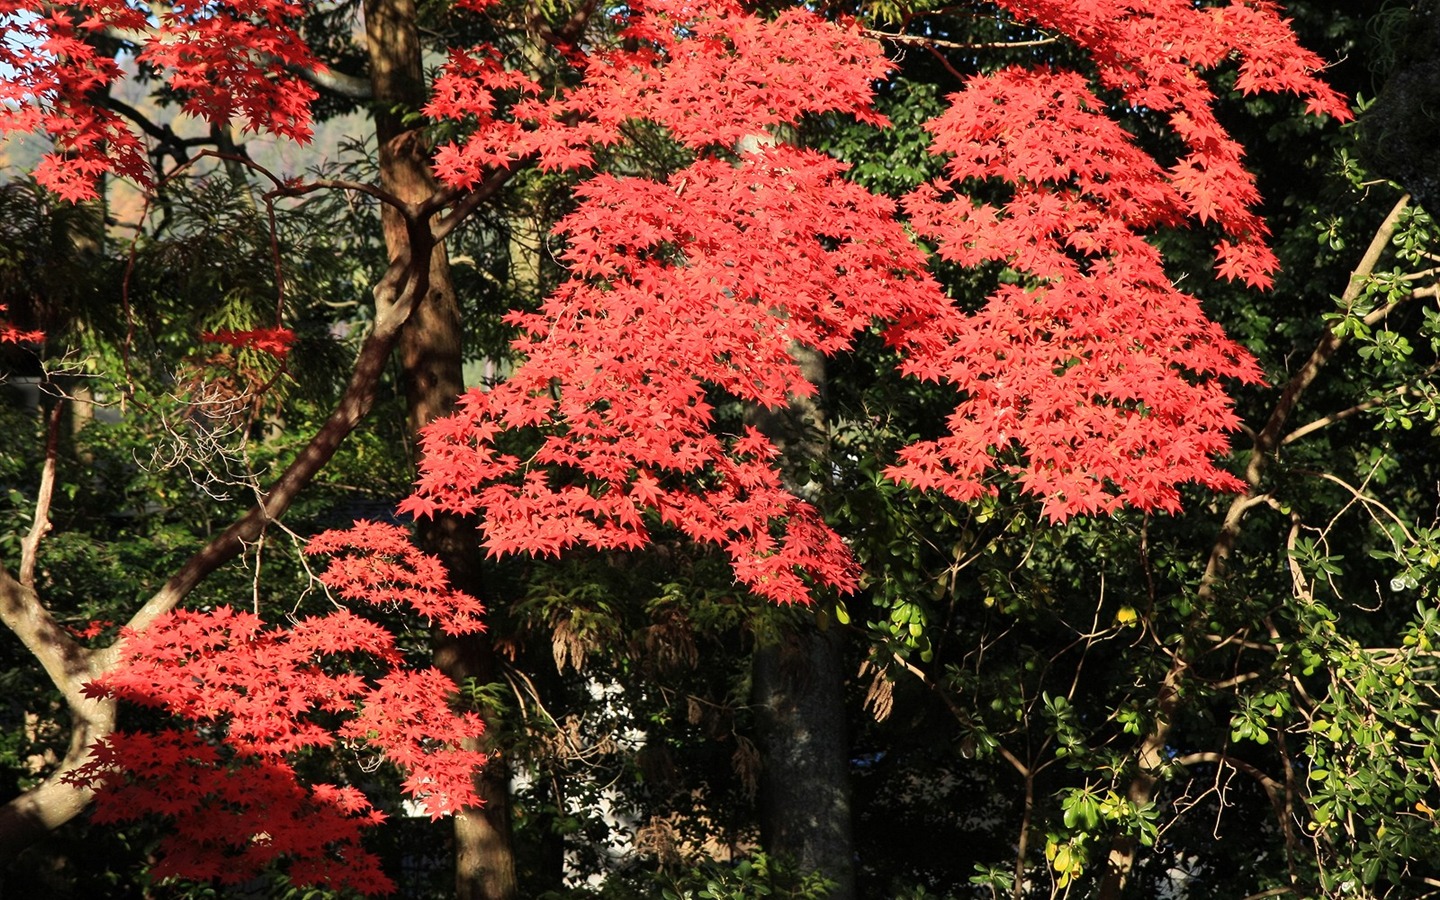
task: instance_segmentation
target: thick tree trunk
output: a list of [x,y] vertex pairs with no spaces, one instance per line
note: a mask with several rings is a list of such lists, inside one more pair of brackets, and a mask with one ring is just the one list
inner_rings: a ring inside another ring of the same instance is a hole
[[[367,0],[364,8],[371,72],[382,187],[405,202],[421,202],[436,192],[420,131],[404,122],[405,113],[418,110],[427,97],[414,0]],[[421,300],[402,333],[398,350],[411,434],[450,410],[463,388],[461,318],[444,246],[438,244],[431,252],[429,290]],[[507,769],[499,759],[477,776],[477,791],[485,802],[482,808],[463,811],[455,817],[455,896],[461,900],[512,900],[516,895],[515,867],[510,828]],[[441,559],[456,586],[479,595],[478,539],[471,524],[452,516],[440,516],[420,523],[421,546]],[[487,637],[443,637],[436,646],[436,665],[458,683],[470,678],[488,682],[495,659]],[[402,258],[409,253],[408,236],[398,215],[388,208],[381,210],[389,257]]]
[[[762,757],[760,796],[761,837],[766,851],[807,871],[819,871],[835,883],[831,900],[852,900],[855,896],[848,745],[843,690],[846,675],[841,634],[837,629],[821,629],[813,616],[804,615],[780,631],[775,643],[758,645],[752,661],[753,699],[758,715],[758,744]],[[819,426],[824,412],[813,398],[796,399],[786,411],[752,411],[751,419],[780,449],[789,469],[785,474],[792,490],[802,495],[810,492],[805,471],[809,461],[825,451]],[[809,381],[824,385],[824,359],[815,351],[797,347],[792,351]]]
[[754,698],[759,719],[758,743],[763,761],[760,789],[761,838],[767,852],[796,864],[802,871],[819,871],[836,883],[832,900],[855,898],[850,792],[843,686],[845,674],[840,633],[836,629],[820,630],[809,618],[782,633],[777,644],[756,648],[753,664]]

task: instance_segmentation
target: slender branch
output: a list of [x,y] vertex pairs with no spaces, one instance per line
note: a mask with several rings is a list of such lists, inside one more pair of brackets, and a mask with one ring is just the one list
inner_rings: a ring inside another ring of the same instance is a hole
[[[372,99],[369,79],[335,71],[322,63],[318,66],[303,66],[291,63],[285,63],[276,56],[265,55],[264,60],[270,64],[279,66],[315,87],[346,98],[362,100]],[[105,29],[100,33],[113,40],[143,48],[155,35],[154,31],[116,28],[112,26]]]
[[458,198],[453,198],[451,203],[440,204],[440,198],[448,192],[439,192],[434,198],[419,205],[416,214],[423,218],[427,218],[445,206],[451,206],[450,211],[433,223],[430,237],[436,242],[443,241],[471,215],[482,204],[496,195],[513,174],[518,166],[518,162],[506,168],[488,170],[479,185],[468,193]]
[[370,79],[337,71],[327,66],[317,67],[302,66],[295,64],[286,64],[284,69],[315,87],[337,96],[358,100],[368,100],[373,98]]
[[1348,491],[1354,499],[1367,507],[1380,510],[1398,526],[1408,542],[1412,544],[1416,543],[1416,539],[1404,522],[1395,512],[1382,502],[1372,497],[1351,485],[1344,480],[1330,473],[1308,469],[1298,471],[1302,474],[1308,475],[1326,480],[1338,485]]
[[[344,394],[334,410],[302,451],[257,504],[183,564],[127,623],[132,630],[143,630],[162,614],[174,609],[201,580],[244,550],[245,544],[256,540],[268,521],[283,515],[303,487],[329,462],[346,436],[358,425],[372,407],[381,375],[412,309],[428,288],[429,230],[412,227],[414,256],[395,260],[376,288],[377,307],[385,311],[376,320],[373,330],[362,345]],[[113,656],[117,649],[114,645],[105,652]]]
[[572,45],[578,42],[597,6],[597,0],[585,0],[566,20],[557,27],[552,27],[542,21],[533,12],[530,18],[530,26],[541,39],[553,46],[560,47]]
[[[137,109],[107,94],[104,99],[104,105],[128,119],[158,143],[158,148],[151,153],[152,157],[161,157],[168,154],[179,164],[185,162],[188,157],[184,151],[189,147],[212,143],[210,138],[181,139],[168,124],[163,126],[157,124]],[[156,169],[160,167],[156,158]]]
[[[1332,328],[1327,330],[1307,361],[1287,383],[1266,425],[1257,436],[1255,449],[1246,472],[1246,480],[1253,486],[1258,485],[1269,454],[1279,445],[1280,433],[1300,398],[1317,376],[1319,372],[1344,342],[1344,338]],[[1342,305],[1349,306],[1359,299],[1365,285],[1389,244],[1410,199],[1408,194],[1400,199],[1379,227],[1361,260],[1351,275],[1346,289],[1340,300]],[[1388,314],[1392,307],[1388,304],[1365,316],[1367,324],[1376,321]]]
[[959,81],[965,81],[966,77],[958,70],[954,66],[941,50],[942,49],[929,44],[925,44],[924,49],[930,54],[954,77]]
[[1211,683],[1207,686],[1217,691],[1224,690],[1255,680],[1262,677],[1263,673],[1256,671],[1244,673],[1223,680]]
[[[973,720],[954,700],[948,693],[934,685],[925,672],[897,654],[893,654],[894,661],[917,678],[921,684],[930,689],[938,696],[956,718],[967,727],[973,725]],[[1032,770],[1011,751],[997,743],[997,752],[1024,778],[1031,778]]]
[[[1380,406],[1389,398],[1383,395],[1374,397],[1355,405],[1312,421],[1296,429],[1285,436],[1280,442],[1280,446],[1286,446],[1317,431],[1334,424]],[[1396,393],[1403,393],[1405,388],[1398,389]]]
[[[322,190],[342,190],[367,194],[384,203],[395,208],[408,217],[413,217],[415,213],[411,206],[387,191],[372,184],[343,179],[317,179],[309,181],[281,178],[266,167],[245,156],[212,150],[206,150],[198,154],[188,165],[202,159],[213,159],[240,164],[259,174],[272,183],[273,188],[265,197],[299,197]],[[172,178],[181,171],[177,169],[168,176]]]
[[[1401,385],[1389,392],[1369,399],[1348,408],[1312,421],[1292,431],[1281,440],[1280,445],[1285,446],[1323,428],[1380,406],[1392,397],[1404,396],[1417,393],[1411,385]],[[1418,375],[1417,380],[1427,379],[1440,370],[1440,362],[1431,365]]]
[[60,425],[64,401],[56,399],[47,418],[45,457],[38,488],[31,530],[23,540],[19,578],[21,584],[33,591],[35,587],[35,573],[40,542],[51,529],[51,522],[48,515],[53,497]]
[[1258,782],[1272,800],[1278,798],[1284,787],[1280,781],[1247,762],[1219,752],[1205,751],[1178,756],[1173,762],[1187,768],[1202,763],[1212,763],[1231,767],[1250,776]]
[[375,185],[342,179],[320,179],[302,182],[298,181],[286,182],[273,175],[257,164],[253,164],[255,168],[273,180],[277,186],[265,196],[301,197],[320,190],[335,189],[363,193],[399,210],[408,217],[416,216],[416,210],[394,195]]
[[1009,42],[1005,41],[974,43],[956,42],[919,35],[898,34],[871,29],[862,29],[865,35],[874,39],[894,43],[920,45],[929,47],[958,50],[987,50],[1025,48],[1051,45],[1057,42],[1057,38],[1045,38],[1033,40]]

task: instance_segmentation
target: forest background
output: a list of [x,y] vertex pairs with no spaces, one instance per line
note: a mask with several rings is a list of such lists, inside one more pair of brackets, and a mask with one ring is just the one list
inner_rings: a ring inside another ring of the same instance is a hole
[[[1434,10],[1389,3],[1284,3],[1301,44],[1332,64],[1322,77],[1360,108],[1359,126],[1305,114],[1302,98],[1235,91],[1235,71],[1215,70],[1219,120],[1245,148],[1280,267],[1269,290],[1212,278],[1214,226],[1154,233],[1170,275],[1259,362],[1265,383],[1229,385],[1242,425],[1220,467],[1242,479],[1235,494],[1185,487],[1180,512],[1124,510],[1057,521],[1010,480],[969,503],[915,491],[885,477],[901,446],[934,437],[954,407],[953,391],[900,375],[879,330],[863,332],[849,354],[798,360],[823,390],[780,411],[716,395],[718,429],[758,426],[780,447],[786,481],[843,537],[863,575],[853,594],[819,590],[812,605],[778,605],[738,586],[725,554],[661,528],[647,548],[486,557],[466,522],[442,516],[421,523],[417,537],[485,607],[483,635],[456,635],[385,606],[384,621],[405,653],[433,658],[461,687],[455,705],[485,721],[484,809],[436,822],[399,797],[401,776],[356,745],[301,748],[286,764],[309,779],[362,788],[387,818],[362,838],[401,897],[1420,897],[1440,892],[1439,610],[1436,245],[1417,148],[1435,146],[1423,102]],[[318,87],[316,141],[275,151],[236,129],[176,117],[183,96],[145,77],[104,104],[145,132],[158,186],[150,197],[109,178],[101,198],[72,205],[29,180],[40,148],[8,137],[0,216],[0,301],[16,326],[44,332],[44,343],[3,346],[7,401],[0,409],[0,552],[80,648],[111,648],[120,624],[186,577],[185,608],[250,610],[283,619],[324,600],[305,540],[360,518],[411,527],[395,506],[411,493],[420,456],[415,435],[467,386],[496,384],[514,370],[515,310],[536,311],[569,271],[554,225],[578,207],[572,172],[527,170],[501,183],[427,265],[441,313],[420,312],[383,347],[387,266],[406,230],[364,191],[284,194],[290,176],[429,193],[436,188],[392,149],[407,146],[421,169],[452,126],[423,123],[405,81],[343,76],[383,70],[386,50],[363,46],[358,4],[334,4],[305,21],[306,35],[338,74]],[[303,868],[304,853],[255,854],[264,808],[128,809],[91,802],[52,777],[107,723],[76,712],[85,666],[58,678],[20,631],[0,639],[0,800],[69,791],[53,817],[0,814],[5,890],[18,897],[320,896],[379,885],[344,840],[318,848],[331,867]],[[1014,64],[1090,65],[1074,43],[980,3],[931,9],[877,4],[852,9],[897,67],[876,98],[890,129],[817,114],[779,136],[850,163],[848,178],[879,195],[900,196],[943,171],[923,127],[970,75]],[[558,77],[554,46],[597,24],[562,4],[512,4],[479,27],[443,4],[368,3],[368,19],[403,17],[429,78],[449,43],[484,38],[534,78]],[[355,396],[347,376],[370,353],[375,382],[334,452],[274,517],[272,489]],[[640,126],[596,168],[620,174],[666,174],[688,161],[664,134]],[[939,263],[934,274],[962,305],[1026,276],[1012,267]],[[1176,137],[1144,110],[1117,105],[1116,114],[1149,154],[1175,159]],[[124,707],[124,728],[158,727],[173,713],[151,703]],[[286,341],[259,345],[283,295]],[[100,35],[106,52],[126,57],[125,34]],[[369,677],[379,664],[354,656],[343,664]],[[224,715],[196,732],[213,739]]]

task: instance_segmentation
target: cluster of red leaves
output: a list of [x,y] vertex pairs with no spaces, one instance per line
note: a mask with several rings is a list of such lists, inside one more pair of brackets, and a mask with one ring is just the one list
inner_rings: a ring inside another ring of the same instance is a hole
[[[466,121],[474,130],[462,143],[442,147],[436,157],[436,171],[447,183],[464,187],[477,183],[486,167],[502,168],[532,156],[542,170],[579,169],[591,163],[591,147],[617,143],[624,123],[640,118],[665,127],[676,140],[693,149],[733,147],[738,141],[809,113],[844,109],[865,121],[880,122],[869,106],[872,86],[890,66],[855,26],[836,26],[802,9],[785,10],[772,20],[746,13],[735,0],[644,0],[624,5],[619,40],[623,49],[600,49],[571,57],[583,81],[557,96],[516,71],[506,71],[488,46],[455,52],[435,84],[427,116]],[[499,98],[506,91],[519,92],[519,99],[503,105]]]
[[242,349],[251,349],[268,354],[282,360],[286,358],[295,339],[295,334],[291,329],[279,327],[238,331],[232,330],[222,330],[218,332],[205,332],[201,334],[201,342],[225,344]]
[[99,53],[92,37],[113,28],[145,40],[138,59],[164,73],[188,113],[222,125],[239,115],[250,130],[264,130],[302,142],[310,139],[310,106],[316,91],[287,71],[288,66],[320,67],[289,22],[304,10],[289,0],[185,0],[169,5],[154,20],[151,12],[122,0],[84,0],[61,7],[41,0],[0,0],[0,24],[6,39],[0,42],[0,69],[8,73],[0,82],[0,132],[32,132],[47,135],[55,144],[34,173],[39,182],[70,201],[94,198],[97,177],[111,172],[145,183],[149,177],[143,141],[120,117],[97,101],[122,74],[114,56]]
[[[1134,146],[1077,74],[1013,69],[972,79],[931,127],[937,147],[951,153],[944,176],[905,198],[915,231],[936,243],[940,256],[966,266],[999,260],[1030,277],[1026,284],[1003,284],[976,314],[914,324],[899,334],[908,374],[953,383],[965,397],[948,423],[948,435],[907,447],[889,473],[922,488],[937,488],[962,500],[977,496],[996,457],[1016,447],[1024,459],[1013,467],[1025,489],[1044,498],[1051,518],[1120,507],[1178,509],[1178,485],[1191,480],[1219,489],[1235,489],[1239,483],[1210,462],[1237,423],[1218,376],[1255,382],[1261,375],[1249,355],[1206,318],[1195,298],[1173,287],[1146,232],[1158,225],[1178,225],[1193,208],[1150,157]],[[1012,189],[1001,206],[969,202],[962,194],[969,179],[1002,178]]]
[[[534,315],[516,317],[525,364],[499,389],[468,394],[457,413],[429,428],[423,473],[407,511],[482,513],[491,552],[556,553],[568,546],[637,547],[654,518],[727,550],[745,586],[780,602],[805,600],[813,582],[848,589],[854,576],[843,544],[782,486],[767,440],[753,433],[727,441],[714,435],[706,391],[715,388],[767,408],[813,391],[789,356],[794,342],[836,353],[875,320],[886,321],[906,373],[953,384],[961,397],[944,438],[907,447],[889,475],[967,501],[994,489],[991,472],[1014,474],[1054,520],[1128,505],[1174,510],[1182,483],[1234,489],[1238,482],[1212,462],[1237,423],[1218,379],[1258,380],[1255,362],[1167,280],[1148,235],[1158,228],[1215,222],[1226,236],[1219,248],[1221,275],[1263,285],[1273,264],[1239,147],[1218,125],[1202,70],[1238,54],[1242,90],[1288,90],[1308,96],[1314,110],[1347,115],[1339,99],[1312,76],[1319,61],[1299,48],[1272,4],[1250,2],[1202,12],[1183,0],[1014,3],[1014,13],[1072,37],[1095,57],[1104,86],[1122,92],[1128,105],[1165,112],[1190,151],[1168,170],[1139,148],[1078,73],[1013,68],[971,79],[931,127],[934,152],[951,157],[944,177],[905,198],[913,229],[962,265],[1002,260],[1030,280],[1001,288],[978,314],[966,314],[944,298],[884,204],[849,188],[835,164],[803,151],[763,145],[733,164],[728,151],[805,112],[834,111],[873,121],[867,86],[886,61],[850,30],[795,9],[769,21],[721,0],[635,6],[626,14],[633,48],[580,58],[580,86],[543,102],[532,88],[507,112],[496,105],[497,63],[457,56],[428,112],[480,123],[466,143],[441,151],[440,173],[456,184],[472,184],[484,169],[532,154],[548,167],[581,166],[593,144],[614,142],[619,122],[640,118],[662,126],[700,158],[664,182],[600,175],[581,185],[579,209],[561,224],[572,278]],[[544,442],[527,460],[500,451],[501,434],[539,428]],[[976,182],[1005,183],[1012,198],[1001,207],[969,202],[965,191]]]
[[326,554],[332,557],[319,580],[344,599],[389,608],[407,607],[447,633],[456,635],[481,631],[484,610],[478,600],[449,586],[447,574],[439,560],[415,547],[406,531],[396,526],[359,520],[350,529],[326,531],[312,538],[305,549],[308,554]]
[[[601,175],[580,188],[578,209],[559,226],[570,239],[564,259],[574,276],[534,314],[515,317],[526,333],[515,345],[526,361],[503,385],[465,395],[457,412],[426,429],[425,462],[418,489],[403,507],[414,513],[483,510],[490,551],[556,553],[568,546],[639,547],[648,541],[646,511],[695,540],[717,544],[731,556],[738,580],[762,596],[783,602],[803,601],[810,591],[805,579],[847,590],[856,576],[845,548],[809,507],[786,490],[772,460],[775,447],[755,430],[729,440],[715,434],[707,392],[712,386],[765,408],[814,392],[789,352],[796,342],[830,351],[845,347],[876,317],[894,317],[922,302],[938,315],[942,298],[923,272],[925,261],[895,220],[893,205],[843,180],[841,165],[820,153],[776,146],[732,162],[702,157],[664,182]],[[493,441],[502,430],[541,427],[544,443],[527,461],[500,452]]]
[[[873,318],[889,321],[907,373],[953,383],[961,396],[947,436],[906,449],[891,476],[968,500],[989,489],[990,472],[1014,473],[1054,519],[1129,505],[1175,509],[1180,484],[1236,485],[1210,461],[1235,423],[1217,378],[1256,379],[1255,364],[1166,279],[1146,236],[1157,227],[1215,223],[1220,275],[1263,286],[1274,266],[1239,145],[1219,126],[1203,71],[1236,60],[1239,90],[1302,94],[1312,111],[1347,117],[1343,101],[1313,76],[1321,61],[1298,46],[1274,2],[1246,0],[1205,8],[1184,0],[1002,0],[1008,13],[1072,40],[1090,55],[1100,86],[1122,97],[1121,107],[1164,115],[1187,150],[1167,167],[1142,152],[1078,73],[1014,68],[972,78],[931,127],[935,152],[951,156],[946,175],[905,200],[915,231],[956,262],[1003,261],[1031,280],[1002,288],[976,316],[949,307],[900,241],[893,213],[843,197],[760,210],[764,191],[835,193],[843,182],[819,163],[765,148],[724,177],[719,156],[807,113],[838,112],[876,123],[868,93],[889,63],[856,29],[795,8],[766,19],[729,0],[647,0],[624,7],[617,46],[570,50],[574,86],[555,92],[506,67],[491,47],[455,51],[425,112],[466,123],[469,137],[436,153],[437,172],[451,185],[473,186],[487,169],[530,160],[543,169],[583,169],[595,148],[622,140],[624,122],[651,121],[698,154],[698,163],[665,183],[599,176],[582,188],[583,208],[564,223],[576,275],[526,327],[519,349],[532,357],[506,391],[468,401],[456,419],[436,425],[430,465],[408,509],[484,511],[492,551],[556,552],[571,543],[633,547],[647,540],[644,511],[727,548],[753,588],[781,600],[808,594],[787,558],[791,526],[828,536],[784,490],[766,452],[743,454],[709,434],[708,386],[772,407],[810,389],[786,357],[793,340],[838,352]],[[78,197],[96,169],[139,173],[138,141],[87,100],[117,74],[81,37],[104,27],[146,29],[144,17],[120,0],[86,0],[62,15],[31,0],[0,0],[0,16],[30,37],[0,45],[0,61],[17,71],[0,100],[0,128],[40,129],[58,137],[51,186]],[[282,73],[282,66],[316,64],[287,23],[301,9],[286,0],[180,4],[154,27],[141,58],[166,70],[192,113],[304,138],[311,92]],[[809,241],[826,248],[837,238],[842,248],[882,247],[878,282],[906,282],[899,305],[892,284],[858,288],[856,263],[836,257],[810,269]],[[504,430],[545,425],[545,447],[523,466],[496,454],[492,440]],[[843,588],[852,576],[832,535],[807,550],[826,562],[804,573]],[[965,194],[975,180],[1009,184],[1004,205],[971,204]],[[282,355],[284,345],[258,333],[214,338]],[[807,319],[832,307],[843,312],[841,326],[807,331]]]
[[[113,697],[164,710],[185,725],[152,733],[120,731],[98,744],[91,759],[68,777],[76,784],[105,788],[97,795],[96,821],[127,821],[151,815],[171,822],[173,833],[162,841],[158,875],[239,883],[282,861],[293,880],[382,893],[393,887],[360,843],[361,830],[384,819],[359,790],[345,784],[304,784],[293,767],[299,754],[332,747],[385,759],[404,772],[403,789],[435,818],[478,803],[471,778],[485,756],[464,746],[482,733],[482,723],[473,713],[455,714],[446,703],[455,685],[434,668],[408,668],[390,630],[343,607],[280,627],[269,627],[258,616],[224,607],[204,612],[176,611],[141,633],[123,633],[120,666],[85,689],[93,697]],[[307,551],[335,555],[321,580],[345,597],[384,607],[403,602],[455,633],[478,630],[479,603],[449,588],[438,562],[412,548],[397,527],[362,523],[351,531],[321,534]]]
[[[1255,363],[1167,279],[1148,234],[1194,222],[1218,229],[1219,274],[1260,287],[1275,265],[1240,148],[1218,124],[1204,71],[1235,60],[1239,90],[1299,93],[1314,112],[1349,115],[1269,0],[1200,7],[1189,0],[996,0],[999,7],[1088,51],[1100,88],[1121,98],[1109,108],[1080,74],[1039,67],[974,76],[931,126],[934,152],[949,157],[944,175],[905,198],[906,224],[892,205],[846,182],[841,165],[815,152],[772,145],[768,135],[810,113],[839,113],[880,125],[868,97],[889,63],[855,28],[794,7],[768,19],[731,0],[642,0],[624,5],[615,47],[571,47],[569,87],[544,89],[484,47],[454,52],[425,112],[465,124],[467,138],[436,153],[437,173],[452,186],[474,186],[488,169],[530,162],[546,170],[582,170],[637,119],[667,130],[696,160],[664,180],[597,174],[580,186],[576,211],[560,224],[572,277],[534,314],[516,316],[523,365],[495,391],[473,392],[425,434],[425,466],[407,511],[481,513],[491,552],[557,553],[569,546],[642,547],[656,522],[728,552],[740,583],[779,602],[805,601],[816,584],[849,590],[857,577],[844,543],[782,483],[772,443],[760,433],[715,434],[712,390],[770,409],[816,391],[790,356],[797,343],[835,354],[879,321],[910,375],[954,384],[959,398],[946,435],[905,449],[890,475],[965,500],[991,490],[996,472],[1016,477],[1054,519],[1121,506],[1175,509],[1180,485],[1237,486],[1212,460],[1236,423],[1218,379],[1257,380]],[[297,753],[336,744],[368,745],[407,771],[406,788],[435,814],[475,801],[469,779],[481,756],[460,748],[480,727],[443,703],[451,686],[438,672],[406,668],[390,632],[346,608],[279,628],[225,608],[174,614],[123,641],[124,666],[90,690],[161,708],[203,729],[112,736],[75,779],[102,786],[101,820],[155,814],[177,824],[159,873],[238,880],[281,858],[297,880],[383,890],[389,885],[359,844],[360,829],[380,817],[356,789],[337,784],[301,785],[292,766]],[[124,0],[83,0],[62,8],[37,0],[0,0],[0,130],[47,133],[56,144],[35,175],[68,199],[91,197],[100,173],[146,179],[143,142],[97,101],[120,70],[86,38],[108,28],[148,33],[140,59],[163,71],[191,114],[306,140],[313,91],[285,69],[318,65],[289,23],[302,9],[290,0],[179,0],[154,21]],[[367,523],[316,538],[313,551],[336,554],[324,582],[344,599],[410,608],[455,633],[479,628],[480,605],[444,586],[443,572],[392,528]],[[1003,263],[1021,274],[970,315],[942,295],[906,226],[958,264]],[[1148,156],[1115,120],[1133,109],[1165,117],[1186,150],[1168,167]],[[274,329],[208,335],[206,339],[285,356],[292,334]],[[507,433],[534,435],[539,447],[523,459],[502,449]],[[993,204],[969,199],[974,184],[985,183]],[[35,339],[3,326],[0,342]],[[459,4],[483,13],[489,0]]]
[[69,625],[63,626],[68,633],[80,640],[91,640],[98,637],[115,624],[112,620],[92,620],[82,625]]
[[[1260,197],[1252,177],[1243,169],[1243,148],[1228,135],[1213,113],[1214,93],[1200,73],[1233,59],[1239,60],[1235,88],[1247,95],[1263,92],[1292,93],[1306,98],[1308,112],[1347,120],[1352,116],[1344,99],[1315,76],[1324,61],[1298,44],[1278,4],[1269,0],[1232,0],[1228,6],[1205,7],[1188,0],[1003,0],[998,4],[1019,18],[1066,36],[1088,52],[1103,87],[1118,91],[1131,108],[1165,114],[1175,135],[1183,141],[1188,151],[1164,172],[1163,179],[1182,196],[1182,210],[1204,222],[1215,221],[1227,236],[1217,248],[1222,276],[1261,286],[1268,285],[1276,262],[1265,243],[1266,227],[1253,208]],[[1007,100],[1034,89],[1033,85],[1006,92]]]
[[[797,9],[767,20],[728,0],[628,5],[622,35],[626,47],[575,58],[582,81],[564,95],[542,99],[533,88],[498,119],[493,86],[516,86],[495,75],[494,63],[475,53],[453,59],[427,112],[480,123],[466,143],[441,150],[436,168],[451,183],[471,184],[484,169],[533,155],[541,167],[576,168],[589,163],[591,147],[619,141],[623,123],[641,118],[663,127],[699,159],[666,180],[599,175],[579,187],[579,208],[558,226],[570,243],[564,259],[574,275],[536,314],[515,317],[527,334],[516,345],[527,361],[496,391],[468,393],[456,414],[428,428],[420,486],[402,508],[421,516],[441,509],[485,513],[486,544],[492,553],[557,553],[569,546],[637,548],[649,541],[649,517],[729,553],[739,582],[779,603],[805,600],[814,582],[848,591],[857,579],[851,555],[811,508],[787,491],[773,462],[774,446],[756,431],[728,438],[715,434],[706,392],[715,386],[766,408],[815,391],[789,355],[794,342],[839,351],[873,320],[940,299],[889,203],[847,183],[837,162],[815,152],[773,147],[745,154],[738,164],[718,156],[806,113],[838,111],[879,123],[869,104],[871,86],[889,64],[857,31]],[[501,432],[533,427],[544,431],[543,446],[525,462],[499,451],[494,440]]]
[[[1077,72],[1012,68],[972,77],[930,126],[934,151],[949,156],[944,175],[905,198],[916,233],[936,244],[940,256],[966,266],[998,260],[1030,277],[1028,285],[1003,285],[975,315],[918,322],[893,335],[908,355],[903,369],[919,377],[951,382],[964,398],[949,421],[948,435],[905,448],[891,476],[965,500],[984,491],[983,475],[1015,448],[1022,460],[1006,467],[1027,491],[1041,496],[1051,519],[1121,507],[1179,509],[1178,485],[1191,481],[1224,491],[1240,484],[1211,461],[1237,423],[1218,378],[1260,379],[1254,360],[1207,319],[1195,298],[1175,288],[1147,236],[1155,227],[1214,222],[1225,236],[1217,247],[1220,275],[1264,287],[1276,263],[1253,205],[1260,198],[1237,145],[1214,118],[1212,90],[1198,72],[1238,55],[1238,89],[1288,91],[1307,96],[1311,111],[1349,118],[1341,98],[1312,76],[1321,61],[1298,46],[1273,2],[1242,2],[1204,10],[1185,0],[1092,3],[1069,0],[1001,3],[1017,15],[1069,36],[1092,54],[1103,86],[1118,91],[1130,106],[1166,114],[1188,151],[1167,169],[1138,147]],[[971,184],[997,181],[1009,186],[1009,199],[1000,207],[967,199]]]
[[[23,331],[0,319],[0,344],[9,343],[25,343],[38,342],[44,339],[43,333],[36,331]],[[0,313],[6,312],[7,307],[0,303]]]

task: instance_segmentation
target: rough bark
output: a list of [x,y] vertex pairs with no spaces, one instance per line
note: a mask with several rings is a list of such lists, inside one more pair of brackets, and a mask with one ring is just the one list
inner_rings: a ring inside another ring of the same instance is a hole
[[843,688],[845,674],[840,634],[837,629],[820,630],[811,618],[783,631],[777,643],[758,647],[753,660],[754,699],[759,719],[758,741],[763,763],[759,794],[762,843],[769,854],[789,860],[802,871],[818,871],[837,884],[830,896],[836,900],[855,898],[850,791]]
[[[762,844],[770,854],[787,860],[803,871],[818,871],[835,883],[832,900],[851,900],[855,894],[848,743],[843,688],[846,674],[840,630],[819,628],[815,616],[803,615],[782,626],[773,642],[761,642],[752,660],[753,699],[758,717],[757,745],[762,757],[759,804]],[[786,411],[754,411],[750,419],[778,445],[786,462],[791,490],[805,496],[812,488],[803,472],[809,460],[824,452],[819,426],[824,412],[814,398],[795,399]],[[824,359],[814,351],[797,347],[792,351],[809,381],[824,385]]]

